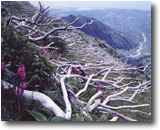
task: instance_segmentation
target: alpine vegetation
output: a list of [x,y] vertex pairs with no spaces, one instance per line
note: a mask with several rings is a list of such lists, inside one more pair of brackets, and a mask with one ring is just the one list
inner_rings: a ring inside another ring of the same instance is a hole
[[94,20],[75,27],[71,25],[77,22],[79,18],[67,23],[62,20],[52,16],[49,13],[49,7],[45,8],[41,2],[39,2],[39,9],[36,9],[27,2],[15,2],[3,1],[1,9],[1,76],[1,107],[2,105],[1,118],[2,121],[151,121],[151,80],[141,73],[152,67],[148,65],[137,67],[130,67],[123,61],[119,57],[114,49],[103,41],[88,35],[77,29],[89,26],[94,23]]

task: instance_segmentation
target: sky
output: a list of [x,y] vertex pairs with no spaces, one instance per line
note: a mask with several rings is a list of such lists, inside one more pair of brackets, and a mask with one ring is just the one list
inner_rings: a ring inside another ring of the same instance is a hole
[[[72,8],[77,8],[77,10],[84,10],[99,9],[112,8],[129,9],[134,9],[147,10],[151,10],[151,1],[42,1],[42,3],[46,6],[50,6],[50,8],[56,8],[54,9],[61,8],[59,9],[65,8],[69,8],[74,7]],[[38,5],[38,2],[36,1],[28,1],[35,6]]]

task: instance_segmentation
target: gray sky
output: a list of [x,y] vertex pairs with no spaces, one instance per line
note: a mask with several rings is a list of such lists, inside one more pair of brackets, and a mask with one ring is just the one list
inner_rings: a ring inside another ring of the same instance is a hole
[[[78,9],[76,10],[84,10],[97,9],[112,8],[129,9],[134,9],[147,10],[151,10],[151,1],[42,1],[42,3],[46,6],[50,6],[50,8],[56,8],[54,9],[61,8],[68,8],[73,7]],[[34,5],[38,5],[38,2],[36,1],[29,1],[30,3]]]

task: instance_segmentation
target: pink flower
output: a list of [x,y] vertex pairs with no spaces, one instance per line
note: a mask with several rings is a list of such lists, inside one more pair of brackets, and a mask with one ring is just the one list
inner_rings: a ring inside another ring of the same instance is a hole
[[113,116],[116,117],[117,117],[117,113],[114,113]]
[[151,113],[149,109],[147,112],[147,114]]
[[1,69],[4,70],[5,66],[5,64],[3,60],[1,62]]
[[34,34],[32,34],[31,37],[34,37]]
[[24,81],[20,83],[20,88],[21,86],[22,90],[26,89],[26,83]]
[[48,56],[50,54],[46,53],[45,56]]
[[80,73],[82,71],[78,70],[77,69],[77,73]]
[[82,72],[78,69],[76,68],[75,68],[73,70],[78,73]]
[[97,84],[96,89],[96,90],[100,89],[100,84]]
[[104,93],[100,95],[102,96],[100,97],[103,97],[103,99],[106,99],[106,97]]
[[17,73],[20,78],[20,80],[24,80],[26,75],[25,72],[25,68],[23,64],[20,64],[19,68],[18,69]]
[[42,56],[45,52],[45,49],[41,50],[40,49],[40,54],[42,54]]
[[69,59],[69,57],[66,58]]
[[77,71],[77,68],[74,68],[75,71]]
[[51,51],[51,53],[57,52],[57,50],[53,50],[55,51]]
[[32,34],[31,37],[36,38],[38,37],[34,34]]
[[21,88],[16,89],[18,88],[16,88],[15,93],[17,96],[20,96],[22,91]]
[[86,75],[90,75],[90,72],[87,73],[86,71]]

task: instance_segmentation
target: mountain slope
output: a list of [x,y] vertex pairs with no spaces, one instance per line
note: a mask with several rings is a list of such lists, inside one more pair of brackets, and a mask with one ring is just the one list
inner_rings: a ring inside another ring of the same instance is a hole
[[[71,14],[76,15],[81,15],[87,17],[92,17],[107,25],[124,33],[126,37],[128,37],[133,41],[137,43],[137,42],[139,43],[143,41],[143,37],[142,33],[144,33],[146,37],[147,40],[141,51],[142,52],[139,58],[141,57],[141,58],[146,56],[146,54],[151,54],[151,11],[138,10],[130,9],[112,9],[96,10],[78,11],[75,10],[69,11],[64,12],[63,9],[58,11],[57,12],[58,16],[62,16],[63,13],[63,17]],[[121,57],[125,57],[130,55],[135,55],[136,49],[137,51],[139,44],[137,47],[129,52],[122,50],[118,50],[118,54],[122,55],[121,56]]]
[[5,7],[11,12],[13,13],[11,14],[18,15],[23,15],[23,14],[28,17],[32,16],[37,10],[35,7],[28,2],[26,1],[3,1],[2,3],[1,1],[1,6],[4,7]]
[[[65,17],[71,14],[78,16],[76,15],[81,15],[87,17],[91,17],[96,19],[103,23],[105,23],[104,24],[119,30],[125,33],[130,37],[131,35],[133,38],[133,35],[135,39],[137,39],[137,35],[134,33],[140,31],[141,34],[142,30],[144,33],[150,34],[151,32],[151,11],[138,10],[130,9],[105,9],[103,10],[96,10],[78,11],[74,10],[70,11],[66,11],[65,13]],[[62,13],[63,15],[63,10],[59,10],[56,12],[60,17]],[[138,38],[141,40],[143,40],[143,37],[141,36]],[[63,18],[64,16],[64,15],[62,16]],[[52,10],[51,11],[52,13]],[[53,12],[54,14],[54,11]]]
[[[114,50],[107,44],[105,42],[90,36],[77,29],[71,25],[77,21],[67,24],[62,20],[48,15],[48,10],[43,8],[40,2],[40,11],[30,17],[26,14],[21,15],[23,8],[19,8],[19,14],[16,14],[16,17],[11,14],[11,18],[15,20],[10,20],[10,24],[5,26],[8,22],[6,10],[4,9],[3,13],[6,13],[1,18],[1,65],[1,103],[2,107],[1,116],[1,120],[12,121],[114,121],[150,121],[151,119],[151,81],[144,75],[139,73],[148,68],[148,66],[141,66],[138,68],[132,68],[123,63]],[[14,2],[12,9],[16,10],[18,2]]]
[[[103,10],[98,10],[84,11],[66,12],[66,14],[81,14],[85,16],[80,16],[82,21],[76,24],[81,25],[83,20],[84,21],[88,21],[92,20],[96,21],[92,25],[81,30],[88,34],[101,39],[105,41],[117,51],[118,55],[128,64],[132,66],[136,66],[142,63],[145,65],[150,64],[151,64],[151,12],[149,11],[134,10],[114,9],[107,9]],[[69,21],[75,18],[76,16],[71,15],[66,17],[61,17],[67,21]],[[147,74],[151,77],[151,71]],[[94,17],[95,18],[90,18],[90,17]],[[101,22],[97,21],[100,20]]]
[[88,17],[80,16],[69,15],[68,17],[62,17],[62,19],[68,22],[74,21],[78,16],[80,19],[77,23],[73,24],[74,27],[82,25],[82,23],[88,22],[92,20],[94,20],[94,23],[93,21],[92,25],[84,27],[85,28],[79,29],[82,31],[86,33],[87,34],[100,39],[103,40],[109,45],[115,49],[121,49],[128,50],[132,49],[137,46],[138,43],[135,42],[131,39],[125,36],[125,34],[110,27],[93,18]]

